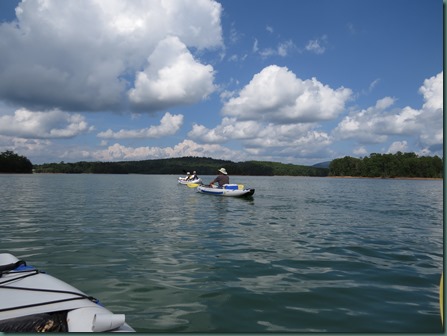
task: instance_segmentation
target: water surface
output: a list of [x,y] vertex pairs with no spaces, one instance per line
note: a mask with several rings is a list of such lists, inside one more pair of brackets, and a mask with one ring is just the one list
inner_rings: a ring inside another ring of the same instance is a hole
[[[442,332],[439,311],[439,283],[443,262],[443,181],[348,179],[296,177],[231,177],[231,182],[255,188],[255,195],[248,199],[226,198],[196,193],[194,189],[176,183],[177,175],[35,175],[0,175],[0,220],[1,252],[10,252],[49,273],[100,299],[105,306],[116,313],[125,313],[127,322],[141,332]],[[206,183],[215,176],[201,176]]]

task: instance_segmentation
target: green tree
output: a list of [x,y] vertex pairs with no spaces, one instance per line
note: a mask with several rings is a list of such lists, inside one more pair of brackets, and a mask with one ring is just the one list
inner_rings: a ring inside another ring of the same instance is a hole
[[12,151],[7,150],[7,151],[0,153],[0,173],[32,173],[33,166],[29,159],[23,156],[20,156]]
[[395,154],[387,154],[373,153],[368,157],[361,159],[357,159],[347,156],[341,159],[336,159],[331,162],[329,174],[332,176],[351,176],[374,177],[390,178],[399,177],[412,177],[439,178],[443,178],[443,160],[437,156],[433,157],[419,157],[414,153],[406,153],[398,152]]

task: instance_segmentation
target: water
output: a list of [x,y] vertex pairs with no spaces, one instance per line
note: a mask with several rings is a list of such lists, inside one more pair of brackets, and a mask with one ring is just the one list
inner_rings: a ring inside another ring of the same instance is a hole
[[[443,181],[347,179],[294,177],[232,177],[231,182],[257,188],[252,199],[224,198],[196,193],[194,189],[175,184],[177,176],[151,175],[0,175],[1,202],[0,207],[0,252],[9,252],[97,298],[113,312],[126,314],[126,321],[140,332],[442,332],[439,310],[439,282],[443,264]],[[201,176],[207,182],[215,176]]]

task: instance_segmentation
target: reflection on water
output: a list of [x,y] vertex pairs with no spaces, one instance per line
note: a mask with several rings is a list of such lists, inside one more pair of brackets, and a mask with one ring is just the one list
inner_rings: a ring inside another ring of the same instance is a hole
[[125,313],[128,322],[140,332],[437,332],[441,329],[437,294],[443,253],[442,226],[442,181],[420,181],[275,177],[236,177],[237,182],[257,189],[252,199],[225,198],[196,193],[194,189],[176,184],[178,176],[128,175],[0,175],[2,202],[0,206],[2,249],[24,259],[100,299],[102,303],[115,312]]

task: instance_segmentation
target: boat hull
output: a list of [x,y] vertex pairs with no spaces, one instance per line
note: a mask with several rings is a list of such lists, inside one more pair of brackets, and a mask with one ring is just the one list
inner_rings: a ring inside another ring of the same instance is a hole
[[41,332],[45,331],[70,332],[104,332],[109,331],[130,332],[134,331],[125,321],[125,316],[121,314],[114,314],[102,306],[98,301],[72,286],[31,266],[27,266],[25,262],[19,260],[14,256],[8,253],[1,253],[0,258],[0,267],[1,271],[0,288],[0,332]]
[[202,179],[200,178],[193,180],[186,180],[185,178],[179,177],[178,179],[178,183],[184,185],[190,184],[191,183],[200,184],[202,183]]
[[207,186],[198,186],[197,188],[197,192],[210,195],[229,197],[248,197],[253,195],[255,191],[255,189],[240,189],[242,190],[237,189],[235,190],[233,189],[215,188]]

